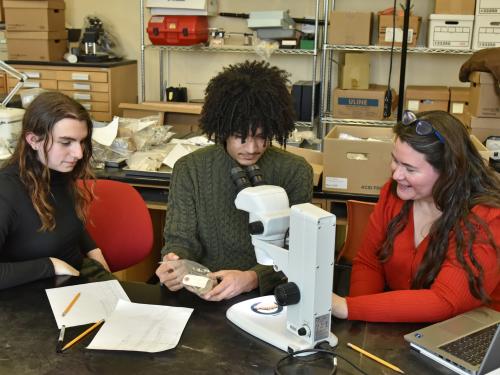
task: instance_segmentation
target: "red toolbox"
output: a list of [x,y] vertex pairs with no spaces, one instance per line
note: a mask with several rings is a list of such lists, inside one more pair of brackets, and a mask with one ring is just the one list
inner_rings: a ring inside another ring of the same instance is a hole
[[147,31],[149,38],[154,45],[164,45],[185,46],[208,42],[208,21],[206,16],[187,16],[165,15],[156,15],[152,16],[148,24]]

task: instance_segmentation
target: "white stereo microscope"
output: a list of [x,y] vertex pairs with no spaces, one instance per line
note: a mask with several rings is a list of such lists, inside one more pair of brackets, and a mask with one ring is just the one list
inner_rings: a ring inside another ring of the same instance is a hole
[[[239,192],[235,200],[236,207],[249,213],[249,226],[258,264],[272,265],[276,271],[283,271],[289,281],[275,288],[275,295],[259,297],[238,303],[229,308],[226,315],[229,320],[247,332],[285,351],[290,352],[313,348],[320,342],[326,341],[333,347],[337,345],[337,337],[331,333],[331,303],[334,257],[334,247],[336,219],[334,215],[309,203],[294,205],[290,209],[287,194],[283,188],[270,185],[262,185],[245,188]],[[289,233],[289,248],[285,250],[287,233]]]

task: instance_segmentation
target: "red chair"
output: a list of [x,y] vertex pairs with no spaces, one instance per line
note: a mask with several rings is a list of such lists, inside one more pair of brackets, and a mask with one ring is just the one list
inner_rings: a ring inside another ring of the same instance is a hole
[[337,256],[335,261],[339,262],[343,260],[351,264],[364,238],[365,230],[369,220],[369,218],[375,206],[375,203],[355,200],[347,200],[347,233],[345,242],[341,250]]
[[[89,216],[86,228],[90,235],[101,250],[112,272],[120,271],[140,262],[150,254],[153,244],[153,228],[149,211],[141,195],[130,184],[111,180],[87,180],[87,184],[92,188],[96,197],[91,204],[89,210]],[[80,181],[80,185],[84,182]]]
[[347,200],[347,233],[345,242],[342,248],[336,257],[335,269],[334,274],[333,291],[341,296],[347,296],[349,292],[350,277],[352,268],[352,262],[363,240],[366,227],[369,221],[370,215],[375,207],[375,203],[353,200]]

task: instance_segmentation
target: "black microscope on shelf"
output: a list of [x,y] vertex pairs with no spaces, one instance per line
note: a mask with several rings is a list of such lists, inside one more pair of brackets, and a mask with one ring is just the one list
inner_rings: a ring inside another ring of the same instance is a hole
[[108,47],[110,47],[104,30],[103,23],[98,17],[88,17],[87,20],[88,24],[83,34],[82,41],[83,48],[80,52],[79,59],[80,61],[89,62],[104,62],[116,58],[105,52]]

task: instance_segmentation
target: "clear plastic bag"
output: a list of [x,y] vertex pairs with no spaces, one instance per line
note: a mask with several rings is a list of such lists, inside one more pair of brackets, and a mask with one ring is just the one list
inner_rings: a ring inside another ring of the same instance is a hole
[[182,281],[183,285],[189,290],[199,295],[203,295],[213,289],[213,288],[217,283],[216,279],[209,277],[210,270],[204,266],[196,262],[189,260],[181,259],[180,262],[183,262],[182,266],[184,274]]

